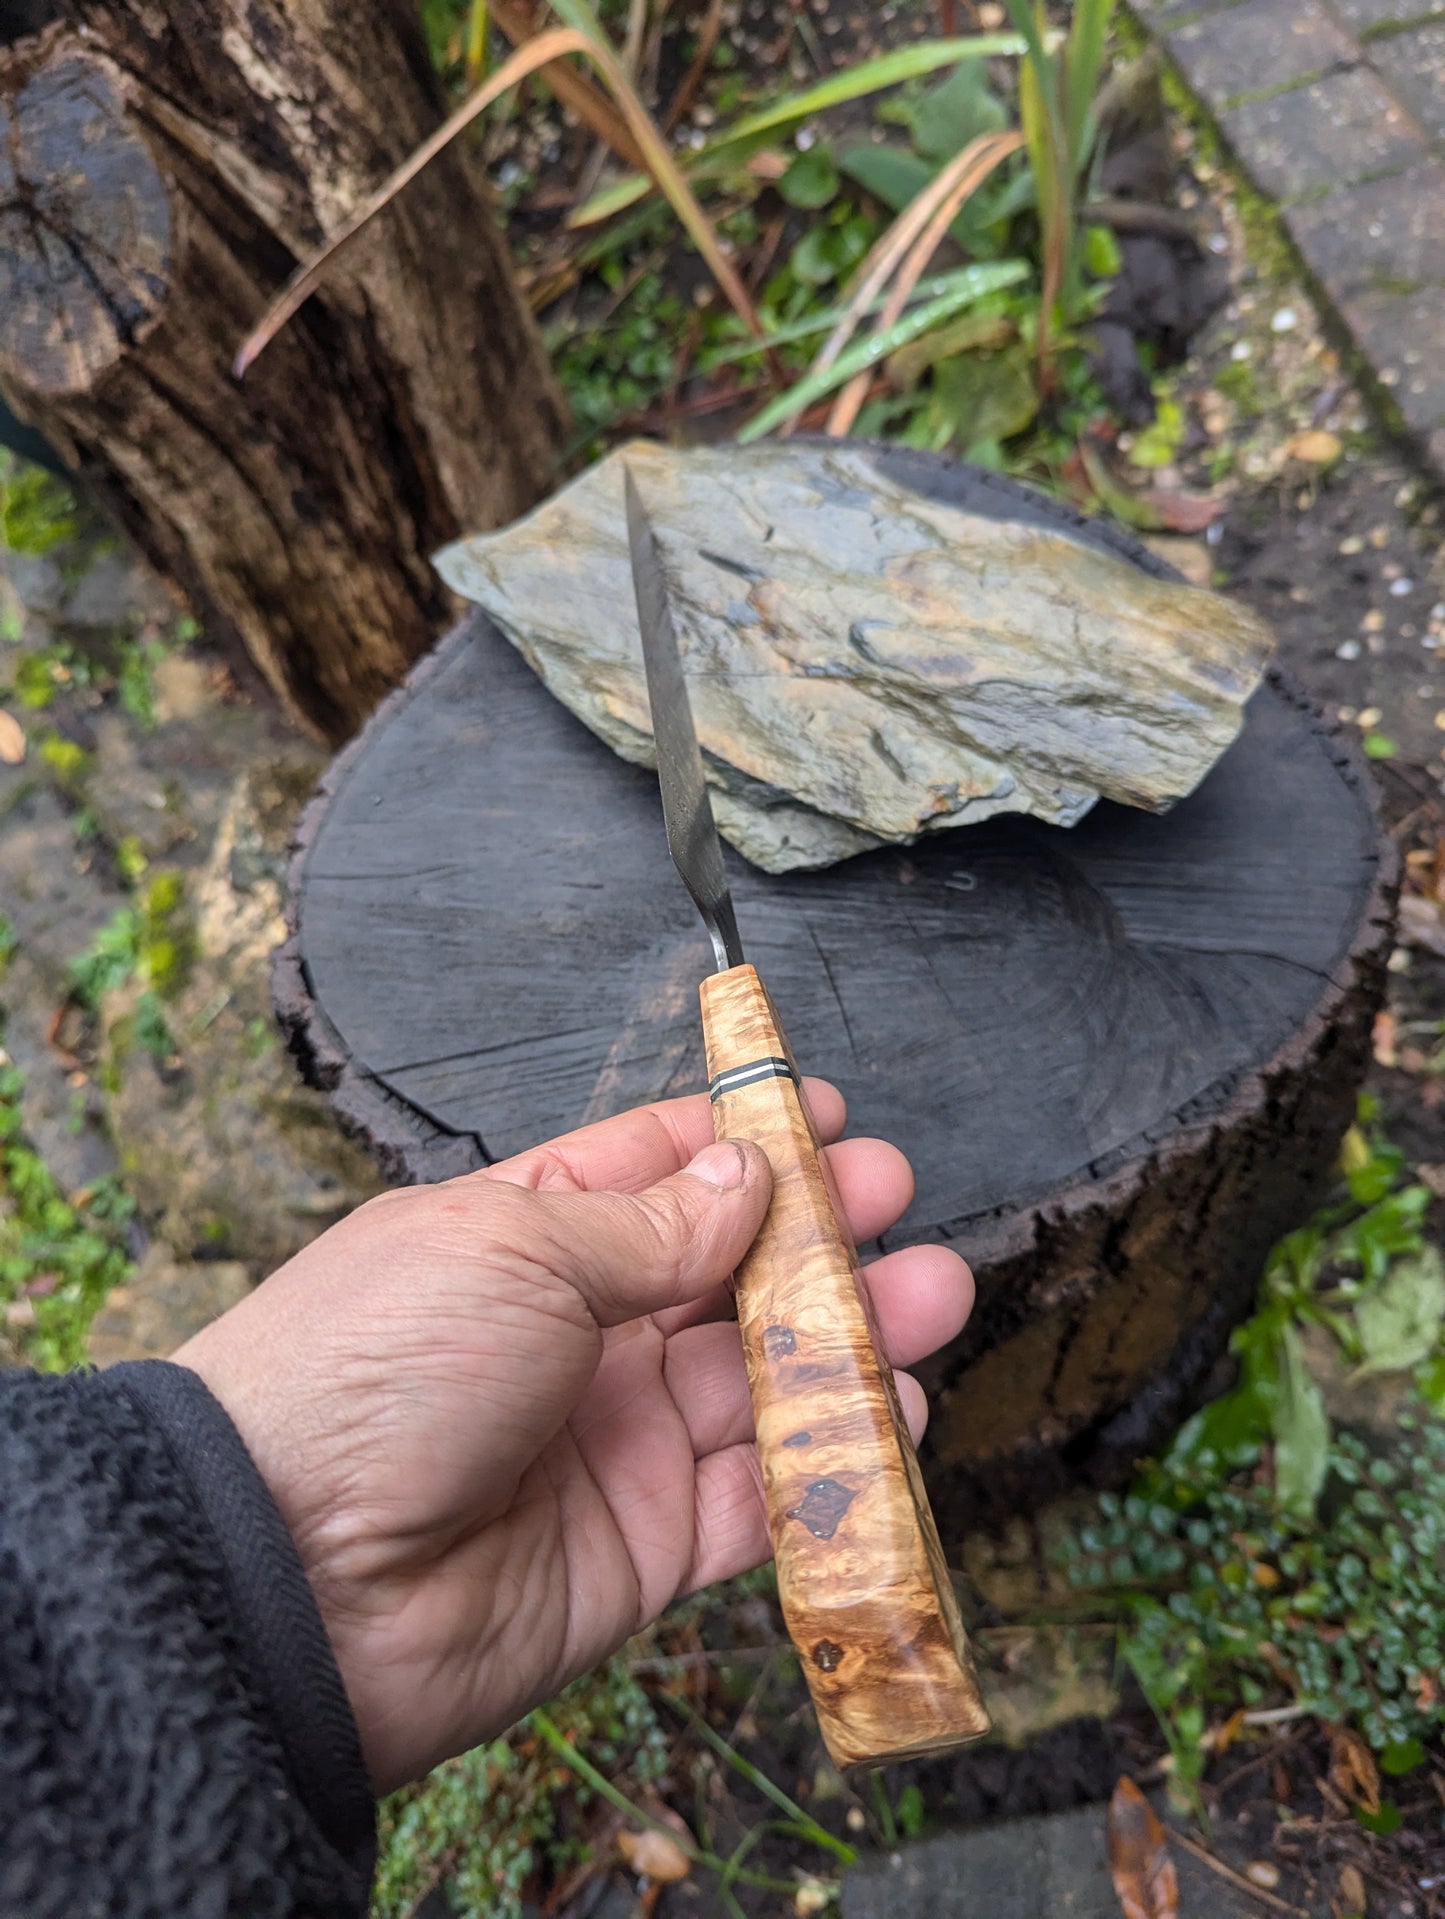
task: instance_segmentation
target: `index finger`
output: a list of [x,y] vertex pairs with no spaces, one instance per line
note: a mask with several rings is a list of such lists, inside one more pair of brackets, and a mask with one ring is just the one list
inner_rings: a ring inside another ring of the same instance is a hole
[[[486,1168],[480,1175],[536,1190],[640,1192],[681,1170],[714,1136],[710,1103],[705,1093],[650,1104],[576,1130]],[[804,1078],[803,1091],[823,1145],[837,1139],[846,1123],[846,1104],[837,1089],[825,1080]]]

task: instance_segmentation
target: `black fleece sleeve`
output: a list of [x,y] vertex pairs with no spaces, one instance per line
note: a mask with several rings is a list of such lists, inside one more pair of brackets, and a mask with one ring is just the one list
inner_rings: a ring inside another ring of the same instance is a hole
[[161,1361],[59,1378],[0,1372],[0,1913],[7,1919],[230,1919],[354,1919],[365,1912],[374,1852],[374,1811],[352,1716],[323,1627],[290,1537],[234,1426],[194,1373]]

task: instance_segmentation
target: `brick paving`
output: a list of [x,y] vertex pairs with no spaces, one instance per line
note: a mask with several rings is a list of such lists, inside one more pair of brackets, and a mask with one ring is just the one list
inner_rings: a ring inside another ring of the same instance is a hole
[[1133,12],[1163,45],[1183,79],[1212,113],[1237,160],[1260,190],[1278,203],[1287,230],[1329,307],[1393,400],[1417,449],[1439,479],[1445,480],[1445,0],[1131,0]]

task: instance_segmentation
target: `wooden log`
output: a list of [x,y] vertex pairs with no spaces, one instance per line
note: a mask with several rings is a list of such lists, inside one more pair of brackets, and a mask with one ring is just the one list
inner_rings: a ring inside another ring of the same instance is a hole
[[[964,1337],[924,1371],[935,1401],[923,1467],[946,1547],[971,1523],[1025,1509],[1078,1480],[1115,1481],[1194,1404],[1252,1296],[1268,1246],[1305,1217],[1324,1189],[1364,1066],[1390,944],[1395,869],[1361,761],[1295,690],[1272,678],[1251,701],[1243,734],[1195,793],[1162,818],[1103,803],[1070,831],[1012,818],[806,874],[770,878],[727,854],[743,939],[781,1011],[802,1069],[832,1076],[849,1097],[852,1129],[893,1138],[914,1161],[916,1200],[887,1243],[946,1237],[974,1263],[979,1303]],[[299,1060],[394,1177],[431,1180],[481,1164],[588,1119],[705,1084],[695,992],[710,963],[707,939],[668,860],[653,776],[620,762],[544,691],[520,658],[479,615],[451,634],[330,769],[303,823],[291,888],[292,937],[278,956],[275,999]],[[938,482],[982,508],[1012,492],[996,478],[940,465]],[[1158,572],[1161,564],[1124,534],[1090,521],[1079,532]]]
[[528,507],[555,477],[565,413],[536,330],[517,287],[477,169],[461,142],[448,149],[386,213],[240,384],[229,370],[243,335],[289,272],[438,122],[443,107],[411,0],[280,0],[262,9],[245,0],[71,0],[65,21],[0,52],[0,382],[7,403],[89,481],[146,554],[213,621],[234,629],[292,714],[333,742],[343,740],[442,628],[450,603],[428,559],[459,527],[501,523]]

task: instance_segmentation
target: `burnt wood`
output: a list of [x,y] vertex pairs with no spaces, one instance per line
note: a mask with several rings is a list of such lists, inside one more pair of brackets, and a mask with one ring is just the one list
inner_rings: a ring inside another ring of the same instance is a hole
[[[1272,677],[1251,701],[1242,736],[1192,796],[1161,818],[1103,803],[1070,832],[1015,818],[860,857],[824,872],[767,877],[726,852],[745,948],[768,983],[803,1069],[832,1077],[849,1097],[852,1130],[893,1138],[914,1162],[917,1197],[890,1241],[951,1238],[975,1265],[980,1301],[966,1335],[924,1372],[936,1404],[922,1459],[946,1545],[970,1522],[1022,1509],[1079,1478],[1116,1479],[1194,1400],[1248,1304],[1268,1245],[1303,1218],[1323,1189],[1361,1077],[1390,944],[1395,868],[1360,760],[1295,690]],[[291,937],[277,956],[276,1004],[299,1061],[394,1177],[423,1181],[457,1174],[596,1117],[706,1084],[697,988],[711,961],[707,939],[668,859],[654,777],[617,759],[545,692],[516,652],[478,615],[448,636],[332,766],[303,821],[291,879]],[[904,455],[913,484],[1003,506],[1018,495],[991,475]],[[1127,536],[1092,521],[1079,532],[1158,572],[1162,565]],[[1029,511],[1078,519],[1029,493]]]

